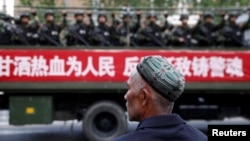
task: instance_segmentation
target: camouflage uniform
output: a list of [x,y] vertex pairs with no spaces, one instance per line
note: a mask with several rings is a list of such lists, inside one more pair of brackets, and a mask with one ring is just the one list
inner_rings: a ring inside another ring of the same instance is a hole
[[41,27],[41,29],[40,27],[38,34],[39,32],[40,44],[43,45],[48,45],[57,46],[61,46],[60,39],[59,35],[61,30],[63,29],[55,23],[54,20],[47,20],[46,18],[50,15],[54,17],[55,16],[53,11],[49,10],[47,11],[46,12],[44,16],[46,21],[45,22]]
[[238,16],[238,13],[234,11],[229,13],[228,24],[222,29],[221,33],[222,37],[223,37],[222,42],[225,47],[242,47],[244,46],[243,37],[243,32],[247,29],[249,28],[250,20],[248,20],[248,22],[241,26],[237,24],[236,23],[235,21]]
[[[25,13],[20,14],[20,19],[19,24],[16,24],[16,26],[13,37],[13,41],[15,45],[36,45],[37,43],[38,38],[37,31],[36,31],[29,25],[30,15],[30,14],[25,12]],[[24,18],[26,18],[29,20],[27,21],[23,21]]]
[[120,45],[125,46],[123,45],[138,46],[138,44],[136,38],[136,32],[139,30],[140,26],[140,22],[141,16],[139,15],[137,15],[136,23],[134,24],[131,23],[132,17],[133,16],[128,13],[124,13],[122,17],[123,20],[121,26],[118,27],[116,31],[117,35],[119,39]]
[[[67,29],[65,34],[68,46],[77,45],[81,45],[88,46],[90,45],[89,38],[90,31],[91,27],[85,23],[84,23],[83,19],[84,15],[84,12],[80,11],[76,11],[74,15],[75,17],[75,23],[74,23],[68,28]],[[78,16],[82,16],[82,19],[78,20],[77,18]]]
[[[95,26],[93,30],[92,29],[90,34],[91,36],[90,38],[92,45],[97,46],[114,46],[113,42],[115,38],[115,28],[112,26],[108,26],[107,23],[107,15],[104,13],[100,13],[98,16],[98,26]],[[101,18],[102,20],[102,18],[106,19],[104,21],[100,21]]]
[[[158,26],[160,25],[156,24],[157,16],[155,13],[149,13],[147,16],[148,21],[149,19],[148,24],[147,24],[139,30],[138,36],[139,44],[142,46],[158,46],[165,47],[166,45],[166,43],[163,37],[163,33],[168,26],[168,24],[167,20],[163,26]],[[155,17],[155,21],[154,19]]]
[[222,15],[222,19],[220,23],[216,25],[217,24],[214,24],[212,20],[213,20],[214,17],[212,13],[208,12],[204,14],[204,21],[200,20],[202,19],[199,20],[197,25],[196,26],[193,30],[193,35],[195,39],[197,39],[199,48],[200,47],[214,47],[218,46],[218,42],[219,36],[218,31],[222,29],[225,24],[224,15]]
[[7,21],[8,19],[7,15],[4,13],[0,13],[0,40],[1,38],[0,43],[0,45],[12,45],[12,29],[13,25]]
[[192,37],[192,30],[187,23],[188,17],[188,15],[184,15],[186,14],[182,15],[181,14],[180,20],[182,21],[182,25],[179,26],[174,29],[173,30],[172,32],[169,41],[170,39],[170,43],[172,46],[185,47],[192,47],[197,45],[197,41]]

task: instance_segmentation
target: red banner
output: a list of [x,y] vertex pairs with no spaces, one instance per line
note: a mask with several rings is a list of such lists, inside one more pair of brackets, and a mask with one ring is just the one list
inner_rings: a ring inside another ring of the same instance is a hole
[[145,56],[152,55],[161,55],[166,57],[170,63],[171,63],[180,71],[185,75],[186,81],[193,82],[250,82],[250,59],[249,61],[250,51],[220,51],[170,50],[109,50],[111,49],[103,50],[52,50],[48,49],[38,50],[26,50],[16,49],[18,50],[0,49],[0,81],[3,82],[48,82],[64,82],[75,81],[98,82],[121,82],[126,81],[130,73],[135,67],[138,62]]

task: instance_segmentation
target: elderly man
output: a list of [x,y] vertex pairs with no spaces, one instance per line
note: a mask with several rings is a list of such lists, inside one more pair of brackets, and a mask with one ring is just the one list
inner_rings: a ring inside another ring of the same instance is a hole
[[197,129],[187,124],[181,117],[176,114],[172,114],[174,103],[182,93],[184,89],[184,85],[185,81],[184,76],[168,63],[166,59],[160,56],[148,56],[143,59],[137,66],[130,76],[127,82],[128,90],[124,98],[127,102],[126,105],[130,121],[138,121],[140,122],[136,130],[136,131],[127,134],[114,139],[114,141],[181,141],[206,141],[208,137]]

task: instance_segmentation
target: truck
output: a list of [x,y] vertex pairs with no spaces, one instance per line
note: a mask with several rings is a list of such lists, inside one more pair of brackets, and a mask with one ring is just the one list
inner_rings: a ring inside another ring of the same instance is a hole
[[9,124],[16,126],[38,124],[50,124],[56,120],[77,120],[82,121],[82,126],[85,136],[91,141],[108,141],[126,132],[128,124],[124,96],[127,90],[126,82],[131,72],[142,58],[149,55],[160,55],[166,57],[169,62],[185,76],[185,89],[181,97],[175,102],[174,113],[177,113],[185,119],[199,119],[208,120],[236,116],[250,117],[249,103],[250,95],[250,63],[249,58],[250,54],[250,50],[218,49],[173,49],[150,47],[152,48],[82,48],[78,47],[66,48],[44,47],[39,48],[21,47],[0,47],[0,110],[9,110]]

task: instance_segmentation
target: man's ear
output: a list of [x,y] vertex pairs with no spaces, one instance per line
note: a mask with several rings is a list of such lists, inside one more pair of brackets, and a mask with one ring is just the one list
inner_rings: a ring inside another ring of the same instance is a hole
[[142,106],[144,106],[148,104],[150,97],[150,91],[146,88],[142,88],[142,93],[141,91],[140,99]]

